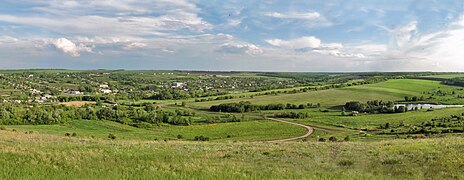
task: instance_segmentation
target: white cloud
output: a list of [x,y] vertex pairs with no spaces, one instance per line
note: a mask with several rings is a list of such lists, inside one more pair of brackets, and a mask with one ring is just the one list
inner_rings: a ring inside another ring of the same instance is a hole
[[26,15],[8,14],[0,14],[0,22],[5,22],[17,25],[39,28],[46,31],[62,34],[69,36],[77,35],[86,36],[90,35],[126,37],[140,37],[148,35],[163,36],[172,31],[188,30],[196,33],[205,31],[213,28],[213,25],[203,20],[198,14],[202,11],[193,3],[182,0],[127,1],[101,0],[73,1],[69,0],[57,1],[51,1],[40,0],[32,2],[23,2],[35,5],[30,10],[31,14]]
[[321,18],[321,17],[320,13],[316,12],[298,13],[299,12],[285,13],[272,12],[270,13],[266,13],[265,15],[270,17],[282,19],[293,19],[310,20],[315,20]]
[[92,52],[92,48],[86,46],[82,44],[77,45],[71,41],[65,38],[60,38],[53,42],[53,45],[58,49],[62,51],[67,54],[72,55],[70,56],[76,57],[80,56],[80,52]]
[[216,51],[218,52],[234,54],[242,54],[255,55],[259,55],[263,53],[263,50],[257,46],[253,44],[243,43],[223,43]]
[[310,36],[308,37],[302,37],[294,39],[286,40],[278,39],[274,39],[266,40],[267,43],[273,46],[279,47],[299,52],[303,52],[318,53],[318,54],[331,56],[343,58],[366,58],[367,56],[360,52],[356,52],[350,48],[346,48],[340,43],[321,43],[321,41],[318,37]]
[[132,42],[128,44],[126,45],[125,45],[124,49],[128,50],[132,49],[141,48],[147,47],[147,44],[146,44],[142,42]]
[[316,48],[320,47],[321,43],[321,40],[313,36],[308,36],[306,37],[302,37],[294,39],[287,40],[277,39],[272,39],[266,40],[266,42],[273,46],[289,48],[294,49],[312,48]]
[[417,21],[413,21],[403,26],[400,26],[390,30],[391,36],[393,37],[394,45],[398,48],[403,48],[406,44],[410,43],[412,39],[417,31]]

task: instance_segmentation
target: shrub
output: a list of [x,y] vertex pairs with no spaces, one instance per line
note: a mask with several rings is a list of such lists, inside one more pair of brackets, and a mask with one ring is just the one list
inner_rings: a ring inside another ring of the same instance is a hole
[[427,137],[423,134],[417,134],[412,137],[414,139],[422,139]]
[[209,137],[207,137],[200,135],[202,136],[195,136],[194,140],[197,141],[209,141]]
[[6,130],[6,127],[4,126],[0,126],[0,130]]
[[329,139],[329,141],[335,142],[336,140],[337,142],[337,138],[333,136],[332,135]]
[[109,139],[116,139],[116,136],[115,135],[110,133],[108,136]]
[[77,135],[77,133],[73,132],[71,136],[76,137]]
[[70,136],[72,134],[68,133],[65,133],[65,136]]
[[338,162],[338,166],[352,166],[354,163],[350,160],[342,160]]
[[327,140],[324,138],[319,138],[318,141],[321,142],[325,142]]
[[350,137],[348,136],[347,135],[344,139],[344,141],[350,141]]
[[400,164],[401,163],[400,160],[396,159],[387,159],[381,162],[382,165],[389,165]]
[[179,134],[177,135],[177,139],[183,139],[184,138],[183,135]]

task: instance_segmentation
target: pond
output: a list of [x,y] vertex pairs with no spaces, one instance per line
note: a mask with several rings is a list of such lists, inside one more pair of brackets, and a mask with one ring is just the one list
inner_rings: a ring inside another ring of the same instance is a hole
[[444,105],[428,104],[397,104],[395,105],[396,107],[403,106],[407,107],[407,109],[412,109],[416,108],[416,107],[420,109],[427,108],[427,109],[429,108],[433,108],[438,109],[442,108],[459,107],[464,107],[464,105]]

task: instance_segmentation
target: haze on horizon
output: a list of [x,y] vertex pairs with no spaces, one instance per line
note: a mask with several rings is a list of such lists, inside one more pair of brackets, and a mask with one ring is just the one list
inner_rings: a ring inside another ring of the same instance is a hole
[[279,71],[464,71],[464,1],[456,0],[385,0],[363,1],[350,0],[306,1],[281,1],[271,0],[259,1],[237,0],[216,1],[196,0],[147,0],[135,1],[101,0],[63,1],[33,0],[4,0],[0,5],[0,69],[38,68],[95,69],[159,69],[214,70]]

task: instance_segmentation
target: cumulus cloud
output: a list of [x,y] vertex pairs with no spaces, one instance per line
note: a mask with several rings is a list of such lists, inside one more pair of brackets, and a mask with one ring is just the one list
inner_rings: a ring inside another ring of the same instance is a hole
[[263,53],[263,50],[257,46],[253,44],[243,43],[223,43],[216,51],[218,52],[234,54],[242,54],[255,55],[259,55]]
[[294,39],[287,40],[277,39],[270,39],[265,41],[271,45],[279,47],[284,47],[294,49],[313,48],[315,48],[320,47],[321,43],[321,40],[313,36],[310,36],[306,37],[302,37]]
[[82,44],[79,44],[77,45],[71,41],[65,38],[60,38],[53,42],[53,45],[58,49],[65,53],[70,55],[74,57],[76,57],[80,56],[80,52],[92,52],[92,48],[86,46]]

